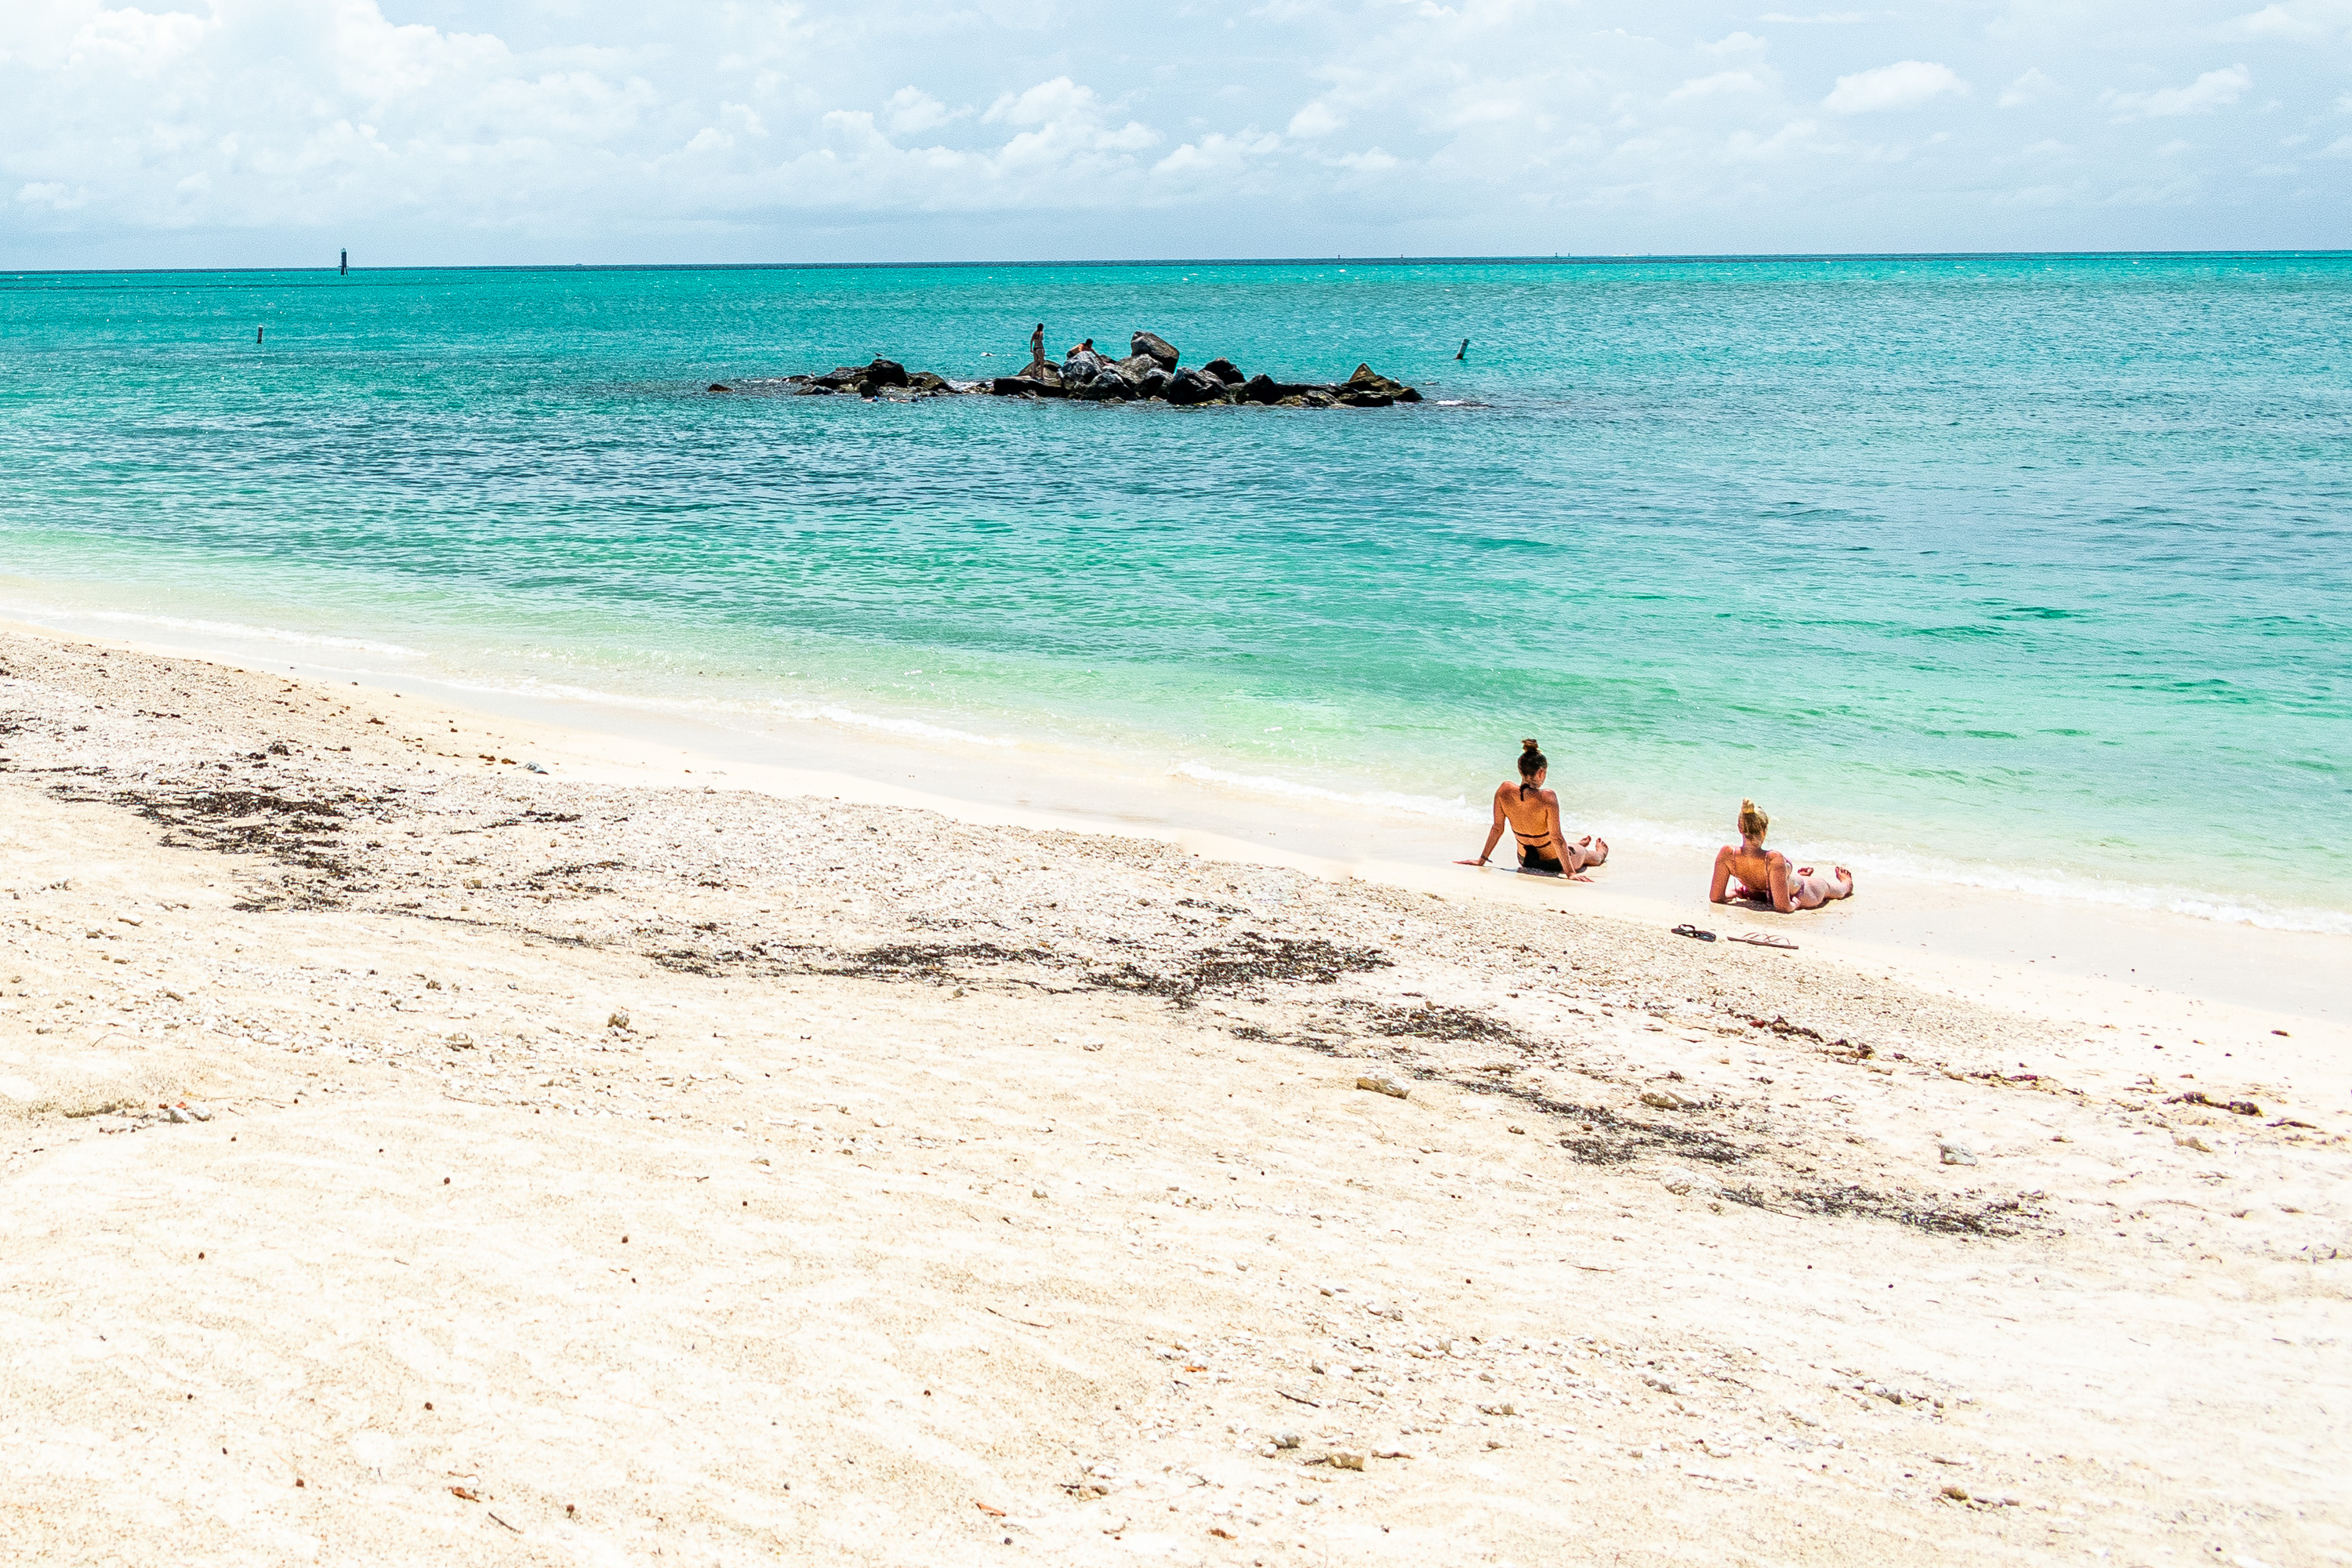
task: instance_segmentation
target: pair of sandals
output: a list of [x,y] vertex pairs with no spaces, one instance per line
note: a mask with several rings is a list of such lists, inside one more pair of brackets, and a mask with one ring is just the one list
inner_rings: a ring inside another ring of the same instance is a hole
[[[1726,940],[1759,946],[1795,951],[1798,944],[1780,937],[1766,933],[1750,932],[1733,934]],[[1672,933],[1696,940],[1712,942],[1718,940],[1717,933],[1685,922],[1671,928]]]

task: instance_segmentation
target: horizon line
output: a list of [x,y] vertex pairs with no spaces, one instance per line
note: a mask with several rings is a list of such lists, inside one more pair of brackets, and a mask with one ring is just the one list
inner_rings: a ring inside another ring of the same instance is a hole
[[[1353,266],[1520,266],[1757,265],[1901,260],[1927,261],[2319,258],[2352,256],[2352,248],[2228,249],[1803,252],[1697,252],[1307,257],[854,261],[656,262],[527,262],[351,266],[351,273],[476,272],[601,272],[945,269],[1086,268],[1123,268]],[[38,268],[0,268],[10,280],[28,278],[343,272],[336,262],[315,265]]]

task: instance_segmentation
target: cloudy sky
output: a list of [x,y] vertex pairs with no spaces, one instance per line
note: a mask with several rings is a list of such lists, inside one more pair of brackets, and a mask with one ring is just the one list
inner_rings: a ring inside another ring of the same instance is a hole
[[1890,6],[1549,0],[1176,0],[1129,7],[1055,0],[150,0],[152,10],[77,0],[5,0],[0,31],[0,266],[311,263],[343,244],[373,264],[419,263],[2347,247],[2352,228],[2352,0],[1905,0]]

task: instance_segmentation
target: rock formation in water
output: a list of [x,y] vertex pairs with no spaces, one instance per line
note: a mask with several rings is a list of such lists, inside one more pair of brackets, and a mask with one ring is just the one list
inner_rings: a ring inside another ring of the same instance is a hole
[[[1128,357],[1113,360],[1086,346],[1073,351],[1059,366],[1047,363],[1012,375],[974,382],[957,382],[928,372],[909,372],[900,363],[878,357],[867,365],[839,367],[826,374],[739,384],[746,390],[772,388],[798,395],[842,395],[898,399],[943,395],[990,395],[1101,402],[1159,401],[1183,407],[1217,404],[1307,407],[1381,407],[1422,401],[1420,391],[1360,364],[1347,381],[1331,384],[1278,383],[1267,374],[1247,376],[1228,359],[1218,358],[1196,367],[1181,367],[1178,348],[1151,331],[1133,333]],[[712,393],[733,390],[714,383]]]

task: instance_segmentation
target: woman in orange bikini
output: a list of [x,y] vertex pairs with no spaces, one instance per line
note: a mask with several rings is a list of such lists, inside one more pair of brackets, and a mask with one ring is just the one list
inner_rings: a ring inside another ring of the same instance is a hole
[[1520,870],[1591,880],[1578,874],[1586,868],[1605,863],[1609,853],[1606,842],[1589,836],[1571,845],[1564,838],[1557,794],[1544,787],[1549,763],[1535,739],[1525,739],[1517,765],[1519,780],[1500,784],[1495,792],[1491,829],[1479,858],[1458,864],[1486,865],[1507,826],[1517,838]]

